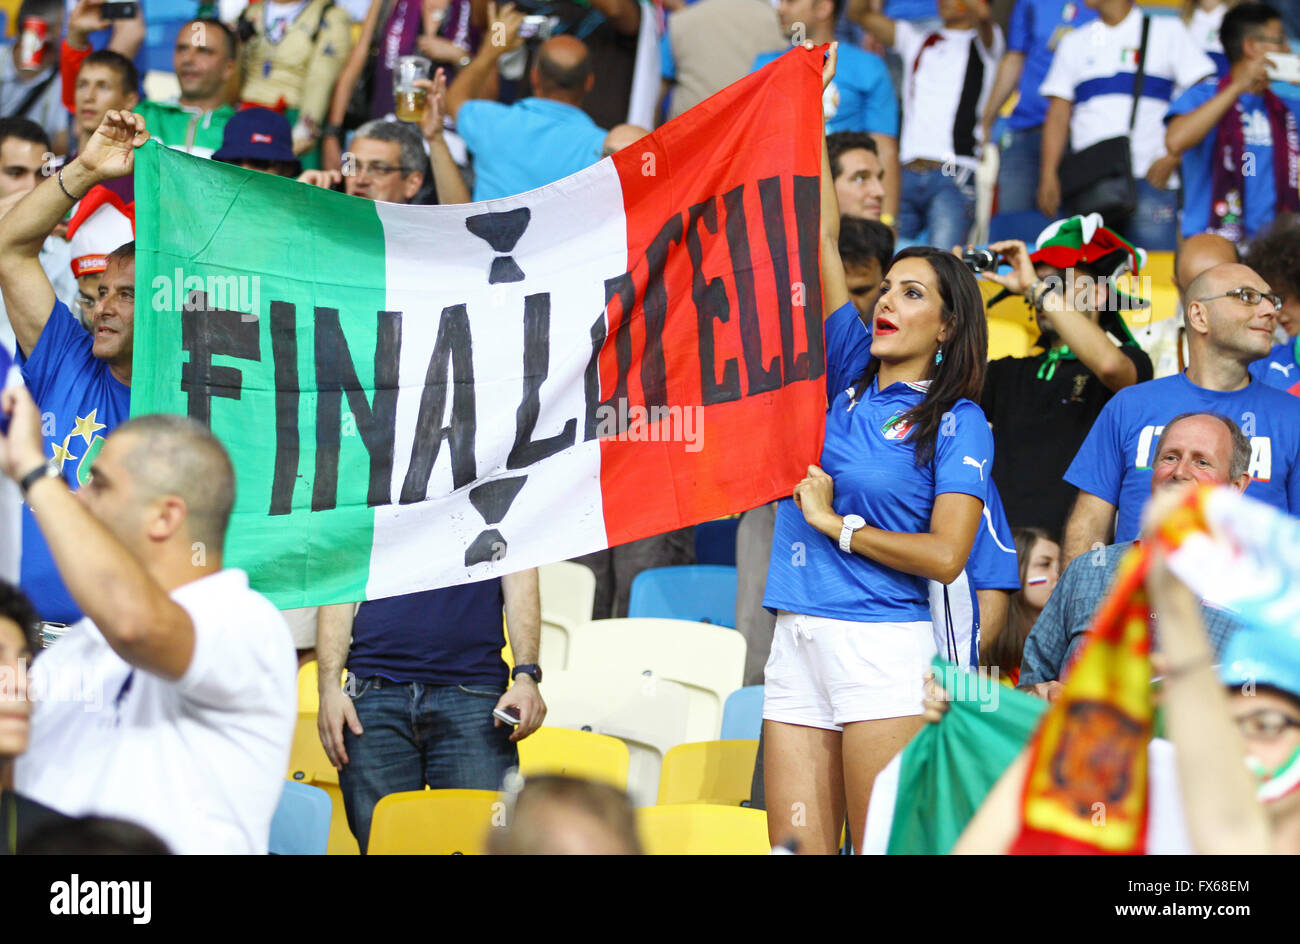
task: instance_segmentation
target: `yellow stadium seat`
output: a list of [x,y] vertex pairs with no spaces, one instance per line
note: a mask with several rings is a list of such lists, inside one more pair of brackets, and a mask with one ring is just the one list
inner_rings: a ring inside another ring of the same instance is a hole
[[1028,330],[1020,325],[1007,320],[991,318],[988,321],[988,357],[990,361],[1005,357],[1023,357],[1029,353],[1034,339]]
[[657,678],[674,681],[686,687],[691,697],[691,709],[685,741],[713,740],[719,737],[723,704],[727,695],[742,685],[746,647],[745,638],[735,630],[711,624],[680,620],[651,618],[630,618],[591,621],[576,628],[570,640],[568,669],[578,671],[641,674],[648,673]]
[[719,740],[680,744],[670,749],[663,757],[657,805],[704,803],[738,806],[750,798],[752,781],[758,746],[758,740]]
[[487,831],[492,825],[504,823],[504,802],[495,791],[458,789],[399,792],[380,798],[373,811],[368,852],[373,855],[413,855],[484,854]]
[[766,812],[755,809],[704,804],[678,804],[637,809],[638,826],[644,852],[653,855],[722,854],[745,854],[764,855],[770,853]]
[[292,743],[288,779],[318,787],[329,793],[333,806],[328,854],[359,854],[359,847],[347,824],[337,772],[330,763],[319,738],[316,713],[299,713]]
[[17,37],[19,29],[19,11],[21,4],[21,0],[0,0],[0,9],[5,13],[5,35],[9,38]]
[[[313,659],[301,665],[298,674],[298,709],[300,713],[309,713],[314,715],[319,710],[318,669],[318,662]],[[340,677],[341,688],[346,680],[346,669]]]
[[628,746],[616,737],[568,728],[543,726],[528,737],[518,742],[520,769],[525,778],[547,774],[558,774],[606,783],[623,790],[627,789],[630,756]]

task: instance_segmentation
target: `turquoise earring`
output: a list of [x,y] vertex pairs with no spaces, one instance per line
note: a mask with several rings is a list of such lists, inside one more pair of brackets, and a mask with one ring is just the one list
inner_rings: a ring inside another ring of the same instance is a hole
[[942,363],[943,358],[943,354],[941,349],[936,351],[935,358],[935,365],[937,366]]

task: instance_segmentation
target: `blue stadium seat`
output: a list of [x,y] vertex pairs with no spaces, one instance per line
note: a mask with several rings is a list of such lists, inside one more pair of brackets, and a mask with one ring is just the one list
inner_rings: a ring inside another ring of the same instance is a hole
[[173,71],[175,45],[182,26],[196,16],[199,5],[193,0],[148,0],[146,13],[146,34],[141,57],[137,57],[136,63],[142,72],[155,70],[169,73]]
[[696,564],[704,565],[721,565],[734,567],[736,563],[736,538],[739,520],[739,516],[705,522],[695,526],[694,536]]
[[282,795],[272,820],[269,843],[269,853],[277,855],[325,855],[328,847],[332,815],[332,804],[329,794],[323,789],[286,779]]
[[724,704],[720,740],[748,740],[759,738],[762,726],[762,711],[764,696],[764,687],[760,685],[752,685],[735,690],[727,698]]
[[737,572],[734,566],[708,565],[692,565],[649,569],[637,575],[632,582],[628,614],[629,618],[666,618],[702,622],[734,628],[737,587]]
[[1052,221],[1036,210],[993,215],[989,225],[989,242],[1016,239],[1024,241],[1032,251],[1037,237]]

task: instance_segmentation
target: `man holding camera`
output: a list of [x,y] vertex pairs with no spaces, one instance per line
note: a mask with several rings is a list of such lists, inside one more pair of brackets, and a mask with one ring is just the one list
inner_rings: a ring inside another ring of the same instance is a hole
[[1280,14],[1267,4],[1248,2],[1230,9],[1224,18],[1220,34],[1231,69],[1225,77],[1193,86],[1173,102],[1167,115],[1166,147],[1170,154],[1181,153],[1184,194],[1181,232],[1184,238],[1209,230],[1240,245],[1267,227],[1279,213],[1300,213],[1300,196],[1297,192],[1297,163],[1300,159],[1300,136],[1294,111],[1269,89],[1269,74],[1276,64],[1269,57],[1290,51]]
[[1023,296],[1034,286],[1031,300],[1041,335],[1038,344],[1044,353],[1025,357],[1006,357],[989,362],[981,404],[993,430],[997,460],[992,473],[1013,527],[1038,527],[1060,536],[1076,490],[1062,478],[1101,410],[1117,390],[1152,378],[1152,362],[1133,339],[1118,312],[1120,302],[1109,279],[1126,266],[1136,273],[1146,254],[1103,225],[1099,214],[1060,220],[1039,235],[1037,250],[1031,254],[1021,241],[994,242],[989,249],[1003,255],[1011,265],[1011,273],[982,272],[981,276]]
[[[580,106],[595,81],[588,47],[580,40],[568,35],[551,37],[540,45],[531,73],[533,95],[511,105],[478,99],[503,55],[523,43],[520,33],[525,15],[509,3],[500,10],[499,19],[504,28],[503,42],[498,45],[494,36],[485,39],[473,60],[458,72],[447,92],[447,108],[474,159],[476,177],[473,195],[474,202],[510,196],[541,187],[584,169],[600,160],[606,132],[592,121]],[[494,8],[489,20],[497,23]]]

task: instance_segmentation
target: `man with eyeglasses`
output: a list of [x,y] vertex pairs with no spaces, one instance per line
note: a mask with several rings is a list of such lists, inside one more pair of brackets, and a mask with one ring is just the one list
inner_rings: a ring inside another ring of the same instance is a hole
[[1268,227],[1278,214],[1300,212],[1297,166],[1300,161],[1300,134],[1293,109],[1269,89],[1270,55],[1290,52],[1280,14],[1267,4],[1248,2],[1232,8],[1224,17],[1220,35],[1231,67],[1228,74],[1193,86],[1172,102],[1167,115],[1166,147],[1170,154],[1182,153],[1183,202],[1181,232],[1185,238],[1204,231],[1218,233],[1240,245]]
[[1214,412],[1230,417],[1241,426],[1250,443],[1247,495],[1293,514],[1300,513],[1300,401],[1251,377],[1249,365],[1270,352],[1279,299],[1253,269],[1240,264],[1219,264],[1196,276],[1186,288],[1184,312],[1190,363],[1184,372],[1132,386],[1118,392],[1105,406],[1066,473],[1065,480],[1080,490],[1065,530],[1063,552],[1066,563],[1092,548],[1107,545],[1113,524],[1115,542],[1137,537],[1141,508],[1147,497],[1154,459],[1153,446],[1170,417],[1188,411]]
[[[1062,686],[1060,680],[1092,622],[1096,610],[1109,589],[1116,568],[1133,541],[1127,540],[1088,551],[1067,567],[1024,643],[1019,686],[1051,700]],[[1251,443],[1233,419],[1216,413],[1198,412],[1179,415],[1170,420],[1163,430],[1153,452],[1149,494],[1153,496],[1192,485],[1226,485],[1243,492],[1250,482]],[[1214,651],[1221,652],[1241,624],[1236,617],[1221,609],[1203,606],[1203,617]]]

